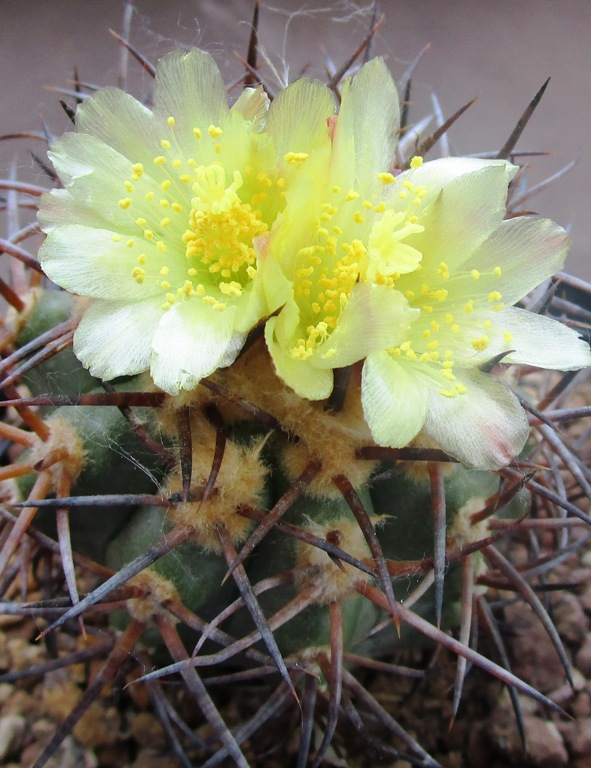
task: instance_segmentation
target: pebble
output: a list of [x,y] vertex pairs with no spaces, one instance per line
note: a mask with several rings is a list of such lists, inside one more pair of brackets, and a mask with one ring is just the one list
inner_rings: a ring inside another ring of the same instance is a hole
[[17,751],[21,746],[26,728],[26,721],[24,717],[17,715],[7,715],[0,718],[0,761],[4,760],[8,755]]

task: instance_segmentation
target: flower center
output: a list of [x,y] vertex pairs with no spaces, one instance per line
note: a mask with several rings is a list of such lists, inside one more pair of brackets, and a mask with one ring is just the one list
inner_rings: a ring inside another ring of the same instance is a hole
[[[210,280],[214,274],[222,278],[218,283],[219,291],[226,296],[241,296],[245,284],[256,276],[256,259],[253,240],[268,230],[267,225],[262,221],[260,212],[254,210],[250,204],[241,202],[237,194],[243,183],[241,174],[234,170],[234,180],[229,186],[225,187],[225,172],[219,165],[198,168],[193,188],[195,195],[192,199],[188,228],[181,237],[186,247],[185,255],[189,264],[188,274],[190,278],[204,276]],[[190,295],[201,295],[210,304],[212,299],[205,296],[205,288],[202,282],[195,284],[190,280]],[[214,308],[221,311],[223,302],[215,301]]]
[[[410,236],[423,231],[424,227],[418,223],[417,208],[427,191],[422,187],[415,187],[410,179],[406,179],[395,194],[384,200],[382,193],[375,193],[371,199],[363,199],[355,189],[343,192],[339,186],[332,187],[330,200],[322,205],[314,244],[300,249],[296,256],[298,265],[294,281],[294,295],[300,310],[300,336],[289,353],[296,359],[306,359],[313,355],[332,333],[357,281],[363,280],[393,288],[401,275],[412,272],[419,267],[422,257],[420,251],[404,241]],[[385,187],[397,181],[390,173],[377,176]],[[420,167],[420,158],[416,158],[413,167]]]
[[[196,155],[214,160],[211,164],[200,164],[192,157],[188,157],[176,137],[174,116],[166,119],[171,133],[160,141],[162,154],[155,156],[149,170],[139,163],[132,164],[130,178],[123,183],[128,196],[118,201],[119,207],[130,215],[130,236],[125,243],[137,256],[130,276],[139,284],[157,285],[164,293],[165,300],[161,309],[168,310],[175,302],[197,297],[217,311],[223,311],[232,300],[238,299],[256,275],[256,257],[253,240],[269,229],[258,206],[267,207],[268,190],[275,182],[282,205],[281,190],[283,179],[277,178],[273,181],[267,173],[248,166],[243,169],[244,177],[236,168],[226,169],[222,161],[226,154],[220,127],[212,125],[206,130],[195,127],[192,132]],[[120,241],[124,238],[117,234],[112,239]],[[227,185],[227,173],[233,181]],[[186,136],[181,144],[187,146]]]

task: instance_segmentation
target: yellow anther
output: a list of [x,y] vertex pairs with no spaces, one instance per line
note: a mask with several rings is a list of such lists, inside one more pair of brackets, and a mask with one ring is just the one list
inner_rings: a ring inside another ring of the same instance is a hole
[[143,253],[138,256],[138,264],[140,265],[144,265],[146,262],[146,255]]
[[450,279],[449,278],[450,273],[447,263],[443,262],[441,262],[438,268],[437,273],[440,278],[444,280]]
[[494,276],[499,277],[502,275],[502,269],[500,266],[496,266],[493,270],[493,272]]
[[470,275],[471,273],[471,277],[476,280],[480,278],[480,272],[476,269],[472,269]]
[[208,127],[208,132],[211,138],[216,138],[222,135],[223,131],[219,126],[215,126],[213,124]]
[[163,290],[167,290],[171,287],[169,282],[167,281],[162,281],[160,284],[161,288],[165,289]]
[[175,119],[173,116],[169,116],[167,119],[167,123],[171,128],[174,127],[175,123]]
[[139,179],[143,175],[144,169],[143,164],[141,163],[136,163],[132,165],[132,171],[135,178],[136,176],[135,180]]
[[112,237],[112,241],[115,242],[121,242],[122,238],[121,235],[117,234],[113,234]]
[[472,341],[472,345],[475,350],[479,352],[483,351],[489,346],[490,342],[489,337],[483,336],[479,338]]
[[374,211],[377,213],[384,213],[386,210],[386,206],[385,202],[382,202],[375,206]]
[[164,228],[168,227],[170,223],[170,219],[169,217],[165,217],[161,219],[160,224],[161,227]]
[[345,197],[345,201],[352,201],[356,199],[360,196],[359,193],[354,190],[350,189],[347,193]]
[[166,150],[170,149],[171,148],[171,144],[169,140],[163,139],[160,143],[162,148]]
[[134,188],[133,184],[129,181],[125,181],[124,184],[126,191],[130,192],[128,193],[133,193],[134,189]]
[[169,200],[163,199],[162,198],[159,202],[160,206],[163,208],[167,208],[171,205],[170,204]]
[[163,266],[160,270],[160,275],[165,276],[166,276],[169,274],[170,270],[171,269],[167,266]]
[[171,188],[172,183],[170,179],[165,179],[160,185],[160,186],[163,191],[167,191]]
[[355,222],[361,224],[365,223],[365,219],[361,214],[360,212],[356,212],[353,217]]
[[413,169],[415,169],[420,168],[423,164],[423,158],[420,156],[414,156],[411,161],[409,166]]
[[175,169],[179,169],[182,165],[182,161],[181,160],[177,158],[172,161],[172,165]]
[[145,239],[152,240],[154,237],[154,235],[153,231],[149,229],[145,229],[143,233]]
[[453,324],[451,327],[451,331],[454,333],[458,333],[460,330],[460,325],[458,324]]
[[488,294],[488,302],[492,303],[498,301],[502,300],[502,295],[499,291],[494,291]]
[[200,139],[202,135],[201,131],[199,128],[195,127],[194,129],[193,127],[193,134],[196,139]]
[[289,152],[284,156],[284,160],[287,164],[294,165],[298,165],[308,159],[309,155],[308,153],[300,152]]
[[173,203],[172,203],[171,207],[175,212],[179,213],[182,211],[182,207],[179,203],[175,202]]
[[443,389],[439,389],[439,393],[443,396],[448,398],[452,398],[456,396],[457,392],[456,388],[455,388],[447,390]]
[[340,187],[336,185],[332,187],[332,193],[335,194],[339,194],[341,191],[341,187]]
[[364,200],[362,204],[363,206],[366,210],[370,210],[373,208],[373,204],[368,200]]
[[458,382],[456,382],[455,387],[458,394],[462,395],[466,394],[468,390],[467,389],[462,383]]
[[383,183],[381,184],[387,185],[391,184],[395,182],[395,178],[392,173],[386,172],[378,173],[377,178]]
[[124,198],[124,199],[118,201],[119,206],[123,209],[127,209],[131,206],[132,202],[131,198]]
[[147,226],[147,221],[145,218],[141,217],[140,217],[136,219],[136,224],[141,227],[143,228]]
[[452,314],[451,313],[447,313],[445,316],[445,320],[446,324],[450,325],[452,324],[454,319]]
[[131,248],[134,246],[134,240],[130,238],[125,242],[126,247]]
[[145,200],[148,202],[152,202],[154,198],[154,193],[153,191],[149,191],[145,196]]
[[134,267],[130,275],[135,279],[138,284],[142,284],[144,280],[145,276],[145,270],[140,267]]
[[155,157],[153,161],[155,165],[163,165],[166,163],[166,159],[164,156],[160,155],[160,156]]
[[464,311],[469,314],[473,312],[474,308],[474,300],[471,299],[466,303],[464,307]]

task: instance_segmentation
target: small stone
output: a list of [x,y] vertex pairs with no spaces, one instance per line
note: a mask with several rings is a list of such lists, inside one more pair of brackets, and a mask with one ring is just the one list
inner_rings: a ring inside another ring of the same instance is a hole
[[26,720],[22,716],[16,715],[6,715],[0,719],[0,761],[4,760],[8,755],[19,750],[22,742],[26,727]]
[[573,737],[570,745],[573,753],[577,757],[591,757],[591,718],[587,717],[584,717],[579,719],[576,723]]
[[581,692],[575,699],[573,706],[573,714],[578,718],[587,717],[591,716],[591,696],[586,692]]
[[585,639],[576,656],[576,666],[583,674],[587,676],[591,675],[591,635],[588,635]]
[[581,644],[586,638],[589,628],[589,620],[585,614],[579,598],[575,594],[564,593],[556,606],[554,614],[557,628],[560,636],[563,640],[577,646]]
[[523,717],[527,748],[525,756],[514,715],[506,703],[501,705],[492,713],[488,727],[488,739],[493,750],[498,754],[504,755],[512,765],[520,766],[529,765],[539,768],[566,768],[569,764],[569,757],[561,734],[555,723],[527,714]]
[[0,683],[0,706],[7,702],[13,694],[15,690],[15,686],[11,684],[7,683]]
[[157,749],[163,749],[166,745],[166,740],[160,723],[152,714],[146,713],[139,713],[133,720],[130,727],[131,733],[138,743],[146,748]]

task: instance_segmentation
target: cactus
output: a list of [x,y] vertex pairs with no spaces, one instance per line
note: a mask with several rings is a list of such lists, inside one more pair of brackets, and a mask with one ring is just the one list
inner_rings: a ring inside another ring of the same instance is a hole
[[[158,666],[142,677],[178,765],[260,764],[254,736],[301,712],[297,766],[320,765],[349,722],[368,749],[420,766],[440,765],[398,721],[405,713],[389,712],[364,687],[358,672],[397,651],[439,643],[458,658],[452,710],[458,711],[468,661],[507,683],[519,719],[518,691],[558,713],[561,707],[511,673],[485,589],[512,590],[535,611],[571,679],[567,653],[528,576],[511,564],[507,543],[540,528],[557,546],[547,554],[533,552],[528,567],[549,570],[563,551],[575,549],[567,530],[591,520],[571,499],[589,490],[583,458],[556,426],[588,414],[588,406],[556,411],[554,405],[579,368],[591,364],[588,348],[575,331],[534,313],[541,307],[580,330],[583,315],[570,300],[556,300],[549,278],[565,256],[565,234],[551,222],[525,217],[506,194],[521,186],[519,205],[528,197],[517,167],[504,160],[421,161],[453,119],[414,146],[398,124],[396,91],[381,59],[366,63],[353,78],[333,78],[331,85],[342,106],[337,118],[329,88],[301,80],[279,93],[269,108],[263,87],[246,89],[230,113],[219,105],[219,72],[203,52],[172,53],[156,68],[132,50],[157,80],[152,112],[118,91],[105,89],[84,102],[72,118],[78,129],[52,144],[50,156],[65,190],[42,196],[40,222],[48,236],[37,260],[21,246],[33,228],[10,233],[1,247],[14,260],[11,283],[0,283],[7,304],[2,346],[5,464],[0,470],[6,509],[0,562],[7,613],[37,616],[47,643],[58,629],[87,639],[97,634],[109,640],[49,663],[35,673],[106,655],[100,671],[34,763],[44,766],[133,652]],[[14,581],[31,563],[31,551],[60,566],[59,592],[31,604],[16,597]],[[258,688],[257,709],[231,728],[211,688],[220,674],[231,688],[242,680]],[[191,737],[161,679],[179,673],[214,737]],[[186,202],[181,258],[203,258],[208,270],[182,272],[166,234]],[[534,274],[499,292],[494,281],[513,268],[503,249],[515,248]],[[492,661],[473,647],[475,614],[499,645],[502,663]],[[342,255],[321,277],[323,310],[306,307],[316,263]],[[203,149],[199,161],[174,156],[188,129]],[[40,196],[44,189],[5,181],[15,212],[23,195]],[[375,187],[376,153],[391,148],[400,129],[394,164],[382,167]],[[128,130],[135,120],[148,143],[156,137],[163,152],[153,157]],[[436,351],[446,337],[435,317],[461,340],[447,356]],[[492,222],[464,226],[484,201]],[[451,317],[460,300],[479,321]],[[165,216],[157,222],[151,205],[158,187]],[[193,88],[204,98],[185,108],[194,124],[180,120]],[[452,260],[460,247],[467,248],[464,272]],[[191,182],[179,204],[169,189]],[[381,190],[394,185],[399,213]],[[514,161],[518,131],[503,150]],[[151,260],[158,250],[163,260],[157,278]],[[248,73],[256,72],[256,48],[252,45]],[[320,738],[312,740],[315,719],[323,725]],[[484,296],[470,287],[486,279]],[[542,375],[536,367],[570,371]],[[100,122],[111,109],[115,124]]]

